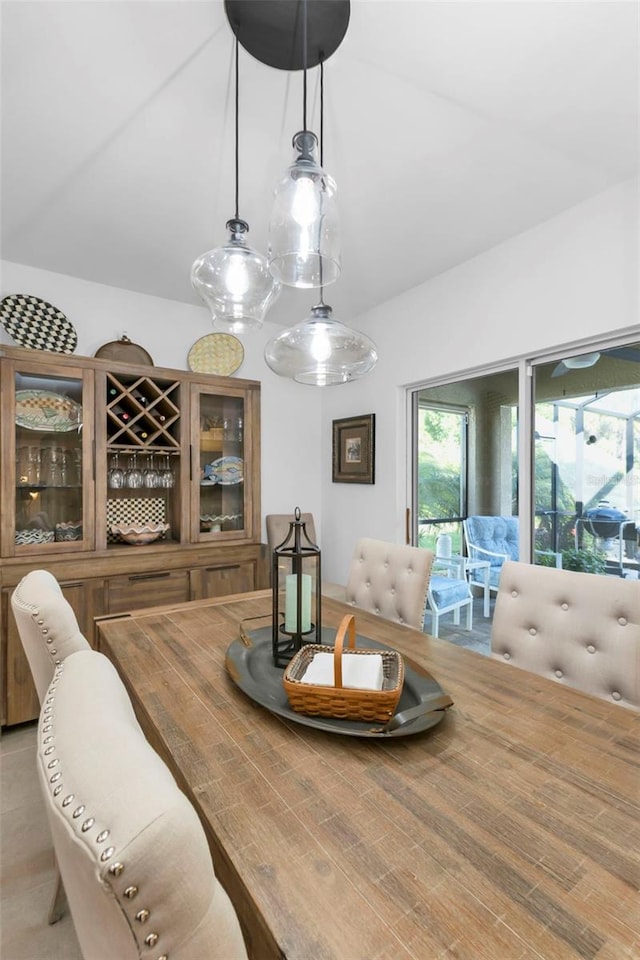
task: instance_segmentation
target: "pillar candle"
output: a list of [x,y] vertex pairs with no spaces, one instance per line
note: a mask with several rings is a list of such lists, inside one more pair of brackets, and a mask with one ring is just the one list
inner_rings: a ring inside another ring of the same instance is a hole
[[[292,633],[297,632],[297,574],[286,575],[285,600],[285,631]],[[311,593],[312,579],[310,575],[303,574],[301,578],[302,584],[302,599],[300,632],[305,633],[311,630]]]

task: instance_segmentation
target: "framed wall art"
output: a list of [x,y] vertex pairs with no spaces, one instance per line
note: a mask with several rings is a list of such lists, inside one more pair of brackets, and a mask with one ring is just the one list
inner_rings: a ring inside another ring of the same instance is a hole
[[362,416],[333,420],[333,466],[332,481],[337,482],[375,484],[375,413]]

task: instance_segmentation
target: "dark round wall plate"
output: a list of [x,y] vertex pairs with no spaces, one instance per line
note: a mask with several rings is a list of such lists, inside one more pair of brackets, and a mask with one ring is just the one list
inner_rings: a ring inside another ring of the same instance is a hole
[[111,341],[100,346],[93,355],[97,358],[114,360],[121,362],[149,365],[153,366],[153,359],[146,349],[140,345],[132,342],[125,334],[120,340],[115,341]]
[[[242,47],[256,59],[272,67],[292,71],[315,67],[321,62],[326,62],[342,42],[348,26],[350,15],[350,0],[225,0],[225,10],[232,29]],[[307,22],[307,52],[305,61],[303,42],[305,6]]]

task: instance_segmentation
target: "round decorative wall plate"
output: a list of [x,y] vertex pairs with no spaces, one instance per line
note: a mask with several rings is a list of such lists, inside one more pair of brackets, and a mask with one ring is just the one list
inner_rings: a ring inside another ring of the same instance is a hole
[[73,353],[77,345],[77,332],[65,315],[57,308],[38,297],[22,294],[12,294],[4,297],[0,302],[0,321],[9,335],[20,345],[24,347],[63,353]]
[[31,389],[16,391],[16,425],[28,429],[49,432],[68,432],[75,429],[79,429],[82,423],[82,407],[71,398],[48,391]]
[[111,341],[100,346],[94,354],[95,357],[101,359],[111,359],[119,362],[123,362],[149,365],[153,365],[153,359],[146,349],[140,345],[131,341],[125,333],[118,341]]
[[196,341],[191,348],[188,355],[188,363],[190,371],[228,376],[238,370],[244,360],[244,348],[238,338],[230,334],[222,333],[213,333],[205,336]]

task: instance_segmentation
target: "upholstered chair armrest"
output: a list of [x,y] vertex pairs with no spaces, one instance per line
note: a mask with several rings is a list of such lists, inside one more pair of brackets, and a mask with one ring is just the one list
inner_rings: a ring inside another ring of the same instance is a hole
[[443,571],[446,576],[458,579],[465,579],[465,558],[460,556],[448,558],[442,558],[435,556],[432,568],[433,571]]

